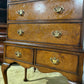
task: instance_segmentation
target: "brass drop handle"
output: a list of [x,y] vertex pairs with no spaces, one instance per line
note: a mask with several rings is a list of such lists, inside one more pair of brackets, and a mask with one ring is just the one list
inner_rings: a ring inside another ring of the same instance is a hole
[[25,12],[23,11],[25,10],[18,10],[18,14],[21,16],[23,16]]
[[15,53],[16,57],[21,57],[21,52],[17,51]]
[[54,37],[59,38],[62,36],[62,32],[58,31],[53,31],[52,34]]
[[60,63],[59,59],[57,59],[54,57],[52,58],[51,56],[50,60],[54,65],[58,65]]
[[64,9],[63,7],[57,7],[53,9],[58,13],[63,13]]
[[21,29],[16,32],[21,36],[22,36],[24,32],[23,33],[23,29],[22,31]]

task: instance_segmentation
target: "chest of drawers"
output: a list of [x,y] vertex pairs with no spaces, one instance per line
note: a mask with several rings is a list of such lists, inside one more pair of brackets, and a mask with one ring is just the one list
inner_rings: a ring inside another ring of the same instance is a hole
[[[83,66],[84,48],[84,29],[83,10],[83,0],[8,0],[8,12],[7,16],[8,28],[8,34],[7,41],[4,42],[5,47],[4,50],[4,62],[2,65],[2,71],[4,79],[5,84],[8,84],[7,79],[7,70],[11,64],[15,63],[15,62],[19,64],[25,68],[25,71],[26,69],[33,66],[35,71],[36,67],[37,68],[42,72],[59,72],[61,73],[69,79],[69,80],[74,81],[81,83],[82,83]],[[25,81],[26,79],[26,75],[25,76]],[[26,74],[26,70],[25,73]]]

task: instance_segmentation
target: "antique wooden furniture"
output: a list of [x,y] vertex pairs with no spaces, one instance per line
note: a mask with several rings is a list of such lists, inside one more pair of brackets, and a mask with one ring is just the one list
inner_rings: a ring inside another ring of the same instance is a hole
[[25,81],[27,80],[26,78],[27,68],[34,66],[34,71],[37,67],[40,71],[45,72],[59,72],[61,73],[69,79],[69,80],[74,81],[81,83],[82,83],[83,66],[84,48],[84,26],[83,5],[83,0],[8,0],[8,16],[7,20],[8,24],[8,34],[7,41],[3,42],[5,43],[4,54],[4,62],[2,65],[2,71],[4,79],[5,84],[8,84],[7,79],[7,70],[10,66],[12,64],[16,62],[24,67],[25,67]]
[[0,63],[2,63],[3,55],[3,50],[4,46],[3,45],[3,41],[6,40],[7,33],[6,32],[7,25],[6,24],[6,19],[7,21],[6,17],[7,15],[5,14],[7,14],[6,10],[7,6],[6,4],[7,4],[6,0],[0,0]]

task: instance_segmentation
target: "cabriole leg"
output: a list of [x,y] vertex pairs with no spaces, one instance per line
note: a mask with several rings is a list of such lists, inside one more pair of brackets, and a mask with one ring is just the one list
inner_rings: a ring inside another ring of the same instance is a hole
[[11,65],[7,63],[3,63],[1,67],[2,72],[4,80],[4,84],[8,84],[7,75],[7,71],[10,66]]

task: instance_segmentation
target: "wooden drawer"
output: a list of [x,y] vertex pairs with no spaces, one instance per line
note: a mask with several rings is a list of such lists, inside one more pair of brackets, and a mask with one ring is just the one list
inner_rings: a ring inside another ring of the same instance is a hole
[[42,66],[47,66],[49,68],[50,67],[54,69],[61,70],[63,71],[76,73],[78,68],[78,56],[69,54],[65,54],[60,52],[46,51],[42,50],[37,50],[37,53],[36,64],[38,64]]
[[[33,50],[28,48],[19,47],[15,46],[7,46],[6,49],[6,56],[7,58],[11,58],[17,60],[25,61],[29,63],[33,63]],[[11,52],[10,53],[10,51],[11,51]]]
[[[41,1],[35,1],[27,3],[16,4],[10,5],[9,4],[8,12],[8,16],[9,20],[35,20],[44,19],[42,20],[49,19],[82,19],[82,11],[83,3],[82,5],[83,0],[79,1],[80,0],[45,0]],[[57,8],[59,7],[61,7],[58,11]],[[19,12],[20,14],[17,13]],[[58,13],[59,12],[61,13]]]
[[[80,24],[10,24],[8,28],[8,39],[18,40],[25,41],[23,40],[28,41],[40,42],[51,43],[66,44],[73,45],[79,45],[80,39]],[[20,35],[18,35],[22,32],[24,32]],[[19,34],[18,33],[19,31]]]

